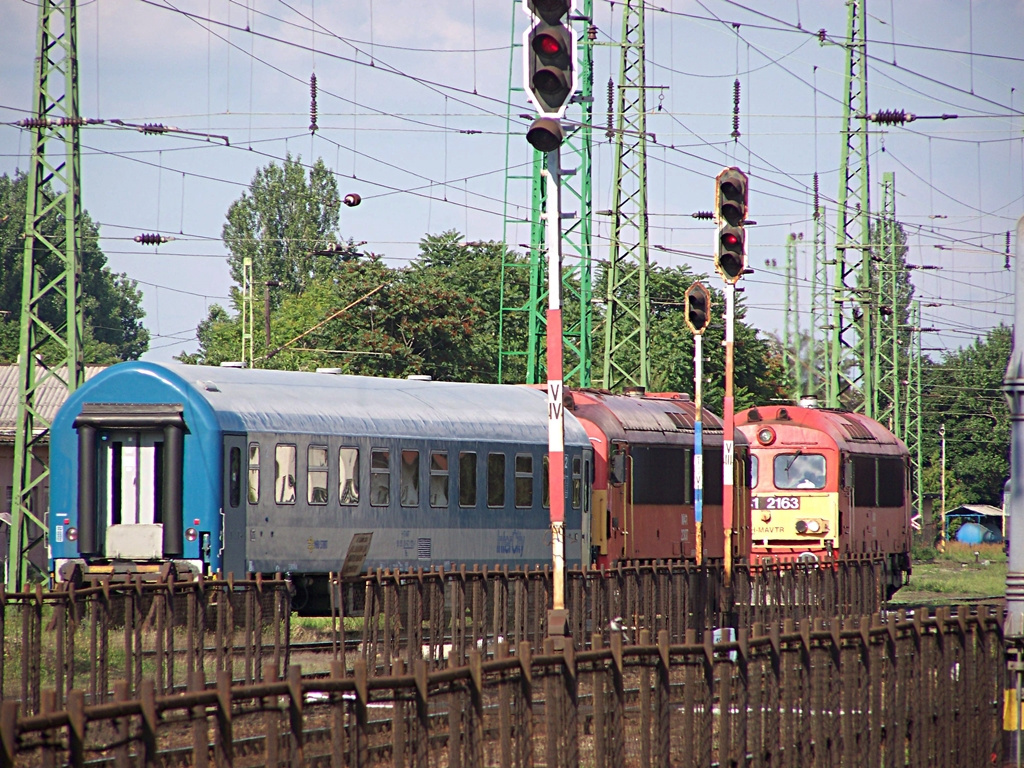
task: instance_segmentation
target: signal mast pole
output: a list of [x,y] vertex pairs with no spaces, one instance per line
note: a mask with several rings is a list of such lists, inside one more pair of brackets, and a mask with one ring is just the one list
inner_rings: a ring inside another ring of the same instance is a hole
[[718,235],[715,245],[715,267],[724,280],[725,310],[725,392],[723,403],[723,512],[725,567],[726,582],[730,582],[732,563],[732,538],[734,518],[734,400],[733,390],[734,364],[735,285],[746,270],[746,247],[745,230],[748,196],[748,180],[746,174],[736,167],[722,169],[716,178],[715,220],[718,226]]
[[524,8],[530,17],[530,26],[524,37],[524,80],[528,96],[540,115],[531,125],[527,133],[527,141],[537,150],[546,154],[545,236],[548,260],[549,295],[546,327],[547,369],[547,397],[549,428],[549,484],[553,579],[553,604],[548,614],[548,634],[559,645],[564,644],[567,626],[567,612],[565,608],[565,509],[566,493],[564,463],[563,355],[561,297],[562,242],[561,229],[560,148],[565,138],[560,121],[578,84],[577,38],[568,17],[573,6],[572,0],[524,0]]
[[711,300],[709,291],[699,282],[694,282],[685,293],[685,311],[686,321],[694,336],[694,399],[695,407],[693,472],[694,494],[694,522],[696,542],[695,557],[698,565],[703,563],[703,443],[702,420],[702,336],[710,321]]

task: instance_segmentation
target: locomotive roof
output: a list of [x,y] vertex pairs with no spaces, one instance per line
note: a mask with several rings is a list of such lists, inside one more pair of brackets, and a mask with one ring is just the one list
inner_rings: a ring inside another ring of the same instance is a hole
[[742,427],[755,428],[765,424],[777,428],[785,426],[814,430],[826,434],[840,447],[848,447],[854,450],[877,450],[881,452],[906,452],[905,445],[882,424],[862,414],[837,409],[813,408],[785,405],[771,405],[752,408],[737,414],[737,424]]
[[[609,437],[623,437],[634,443],[674,443],[691,444],[693,440],[695,417],[695,404],[684,395],[669,393],[616,395],[601,390],[586,389],[573,391],[574,408],[580,417],[595,421]],[[702,408],[702,427],[709,445],[721,445],[723,429],[721,419]]]
[[[99,403],[168,402],[177,394],[179,400],[193,401],[196,395],[208,404],[221,428],[225,431],[347,435],[453,439],[464,438],[503,442],[546,443],[548,430],[546,393],[520,386],[395,379],[330,374],[157,363],[131,362],[115,365],[76,391],[74,401],[78,408],[85,402]],[[590,445],[583,428],[571,415],[565,421],[566,443]]]

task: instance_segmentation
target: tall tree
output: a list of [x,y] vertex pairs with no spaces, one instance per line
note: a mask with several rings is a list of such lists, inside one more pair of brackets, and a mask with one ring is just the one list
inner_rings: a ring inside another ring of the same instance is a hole
[[223,239],[230,252],[228,260],[232,278],[239,287],[243,281],[243,261],[247,257],[252,259],[254,283],[259,285],[268,280],[280,281],[280,289],[271,295],[275,307],[286,295],[300,293],[315,276],[325,276],[354,254],[351,245],[339,245],[338,229],[341,201],[334,175],[319,158],[309,169],[308,174],[300,159],[288,155],[280,166],[274,162],[256,171],[247,191],[229,207],[222,233]]
[[[442,286],[470,299],[479,311],[470,340],[477,366],[470,380],[484,382],[497,382],[499,351],[499,329],[506,349],[525,349],[528,330],[527,313],[501,313],[502,306],[524,306],[529,299],[529,274],[526,257],[511,251],[503,251],[503,244],[495,241],[477,242],[464,242],[464,236],[456,230],[449,230],[439,234],[426,236],[420,241],[418,258],[410,265],[411,278],[427,285]],[[502,283],[503,255],[505,263],[523,267],[511,270]],[[516,373],[506,371],[506,381],[517,381]],[[526,377],[524,364],[520,377]]]
[[[139,358],[148,349],[149,333],[142,323],[141,293],[135,281],[111,271],[100,247],[97,228],[86,212],[83,216],[81,247],[80,252],[83,312],[85,325],[84,356],[87,363],[104,365]],[[11,363],[17,361],[21,315],[21,292],[23,267],[25,210],[27,178],[23,173],[12,177],[0,174],[0,362]],[[60,326],[66,308],[54,298],[54,304],[42,307],[46,322]],[[55,210],[41,225],[57,241],[61,240],[64,228]],[[63,268],[54,261],[43,265],[45,275],[53,277]]]
[[[1010,423],[1008,406],[1002,393],[1003,380],[1012,348],[1012,330],[1002,324],[970,345],[947,355],[938,363],[922,366],[922,427],[922,445],[930,464],[923,473],[926,493],[940,493],[941,448],[939,430],[945,424],[947,491],[947,510],[952,502],[1001,504],[1003,488],[1009,474]],[[951,487],[958,490],[955,500],[950,497]]]

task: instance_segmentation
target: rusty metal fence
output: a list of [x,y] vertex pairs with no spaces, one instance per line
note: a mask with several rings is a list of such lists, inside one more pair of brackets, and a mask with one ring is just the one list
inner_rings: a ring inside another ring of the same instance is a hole
[[940,768],[989,764],[999,752],[1002,666],[1002,613],[983,606],[976,614],[939,612],[933,617],[876,614],[849,619],[784,621],[782,626],[739,628],[735,642],[714,643],[712,633],[686,629],[681,643],[671,643],[668,630],[661,630],[654,644],[645,630],[633,646],[614,633],[609,644],[595,634],[582,652],[569,642],[561,651],[545,640],[538,655],[524,641],[513,655],[502,641],[491,658],[471,649],[466,665],[430,671],[425,660],[395,661],[389,675],[374,677],[360,658],[349,676],[337,660],[328,678],[303,678],[295,665],[281,682],[269,667],[262,683],[232,687],[229,671],[221,670],[213,687],[196,673],[187,692],[160,696],[152,683],[144,683],[139,698],[130,698],[123,683],[112,701],[88,706],[81,690],[69,694],[67,710],[24,716],[10,700],[0,705],[0,766],[306,766],[445,766],[643,768],[650,766],[900,766]]
[[[566,602],[569,632],[578,650],[585,650],[595,632],[607,643],[617,633],[628,643],[637,641],[640,631],[648,630],[652,637],[665,630],[671,643],[682,643],[688,630],[699,632],[805,619],[871,614],[882,607],[885,560],[867,557],[839,561],[826,567],[794,563],[759,566],[736,565],[727,584],[720,565],[700,566],[685,563],[623,564],[609,570],[579,569],[567,573]],[[394,660],[402,658],[407,668],[422,657],[434,668],[447,665],[450,656],[463,664],[472,650],[492,655],[501,641],[514,648],[525,642],[537,653],[547,633],[547,611],[550,604],[550,576],[547,570],[463,569],[452,571],[376,572],[354,586],[363,595],[358,614],[375,618],[361,623],[361,632],[345,632],[346,607],[352,603],[352,584],[331,580],[332,630],[336,657],[347,647],[347,666],[351,666],[356,655],[366,661],[372,673],[389,673]]]
[[[86,704],[102,703],[115,697],[114,681],[125,681],[129,698],[138,697],[146,680],[153,680],[155,696],[184,689],[197,669],[209,683],[226,669],[235,683],[260,683],[268,663],[281,675],[296,658],[311,672],[327,673],[332,661],[340,661],[345,674],[351,675],[360,659],[372,675],[391,674],[398,659],[408,668],[424,658],[431,669],[466,663],[472,650],[492,657],[501,643],[515,649],[526,643],[537,654],[546,636],[551,577],[546,570],[458,570],[403,573],[377,572],[355,582],[331,581],[332,612],[318,642],[296,644],[291,636],[290,583],[282,579],[223,580],[177,579],[170,570],[157,580],[83,587],[67,582],[53,592],[0,593],[0,699],[18,701],[21,715],[66,707],[71,690],[83,691]],[[881,605],[882,561],[863,559],[821,568],[791,564],[757,567],[736,566],[727,585],[720,565],[652,564],[619,566],[608,571],[579,570],[568,573],[569,626],[576,650],[586,650],[595,633],[607,644],[615,634],[627,644],[636,643],[644,629],[653,637],[666,630],[671,644],[683,643],[687,632],[744,627],[784,620],[870,614]],[[52,702],[43,702],[43,689],[54,691]]]
[[[123,681],[126,695],[137,696],[147,683],[160,695],[186,686],[195,672],[212,682],[221,671],[227,671],[233,680],[251,683],[260,679],[268,662],[283,671],[289,663],[290,585],[284,579],[243,581],[194,579],[178,580],[169,572],[157,580],[79,588],[68,582],[55,591],[0,593],[0,699],[16,702],[22,715],[66,707],[72,691],[80,691],[88,703],[97,704],[115,696],[113,681]],[[50,700],[44,700],[43,689],[49,689]]]

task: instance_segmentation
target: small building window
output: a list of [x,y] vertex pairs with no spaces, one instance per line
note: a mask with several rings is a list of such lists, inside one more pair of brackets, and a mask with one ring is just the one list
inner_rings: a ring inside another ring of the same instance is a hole
[[470,452],[461,452],[459,459],[459,490],[460,506],[467,507],[475,507],[477,503],[477,454]]
[[259,501],[260,483],[260,445],[257,443],[250,443],[248,453],[248,502],[253,505]]
[[502,453],[489,453],[487,467],[487,501],[489,507],[503,507],[505,503],[505,474],[506,456]]
[[449,491],[449,468],[447,452],[433,451],[430,455],[430,506],[436,508],[444,508],[448,507]]
[[390,474],[389,453],[388,449],[371,449],[370,504],[376,506],[387,506],[390,502]]
[[401,468],[401,488],[400,497],[402,506],[407,507],[419,506],[419,452],[415,450],[401,450],[401,457],[402,461]]
[[307,450],[307,499],[309,504],[318,505],[326,504],[328,499],[328,450],[326,446],[309,446]]
[[533,500],[533,457],[528,454],[516,454],[515,459],[515,506],[519,508],[527,508],[532,506]]
[[[241,500],[241,451],[240,447],[232,446],[229,452],[229,503],[230,507],[235,508],[239,507]],[[159,509],[158,505],[155,509]]]
[[357,505],[359,500],[359,452],[357,447],[342,447],[339,452],[339,500],[341,505]]
[[296,458],[296,445],[278,444],[275,448],[275,501],[279,504],[294,504],[296,495],[295,486]]

